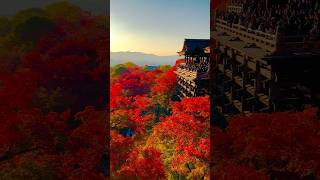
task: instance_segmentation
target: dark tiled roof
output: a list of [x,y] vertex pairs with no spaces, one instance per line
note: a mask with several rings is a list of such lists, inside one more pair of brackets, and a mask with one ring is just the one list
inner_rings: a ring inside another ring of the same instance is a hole
[[189,54],[200,53],[198,52],[203,53],[205,48],[209,46],[210,46],[210,40],[208,39],[185,39],[183,49],[179,52],[177,53],[182,54]]

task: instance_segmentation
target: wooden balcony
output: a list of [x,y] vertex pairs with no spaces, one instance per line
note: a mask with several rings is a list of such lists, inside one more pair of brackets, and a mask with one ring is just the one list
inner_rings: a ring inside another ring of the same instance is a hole
[[227,7],[228,12],[230,12],[241,13],[243,8],[242,5],[231,5]]
[[190,85],[185,85],[185,84],[178,81],[177,84],[178,82],[178,86],[179,85],[184,89],[189,92],[193,92],[195,88],[196,87],[194,87],[189,84]]
[[176,73],[178,77],[182,77],[182,78],[187,80],[188,81],[193,81],[197,79],[198,80],[204,79],[208,79],[209,77],[209,76],[208,72],[202,72],[190,71],[190,70],[179,67],[175,72],[175,75]]
[[262,93],[258,93],[260,94],[257,94],[259,101],[261,102],[268,107],[269,107],[269,97]]
[[196,85],[195,81],[191,81],[190,79],[184,79],[182,76],[182,80],[180,81],[182,81],[186,84],[191,86],[192,87],[196,87]]
[[252,62],[253,61],[248,61],[247,66],[251,69],[255,71],[256,71],[256,63]]
[[237,55],[236,57],[236,61],[240,63],[241,64],[245,63],[244,62],[244,57],[242,56]]
[[177,68],[177,71],[176,69],[175,74],[177,74],[177,76],[180,76],[184,78],[185,79],[192,80],[196,79],[197,73],[192,71],[190,71],[186,69],[182,68]]
[[253,86],[249,84],[245,85],[247,92],[248,92],[253,96],[255,96],[255,90],[254,86]]
[[243,87],[243,79],[239,76],[235,76],[234,79],[236,83],[237,84],[242,87]]
[[230,102],[232,102],[232,94],[228,92],[226,92],[225,95]]
[[179,82],[177,82],[179,86],[185,89],[186,89],[186,86],[182,83],[178,81]]
[[183,96],[183,97],[187,97],[187,95],[182,91],[180,91]]
[[189,92],[193,95],[191,96],[195,96],[195,92],[193,91]]
[[226,70],[225,71],[226,76],[227,76],[232,79],[232,71],[228,69]]
[[225,21],[221,19],[217,19],[217,23],[216,26],[218,31],[223,32],[224,32],[235,37],[239,37],[242,40],[249,43],[253,43],[257,45],[259,47],[270,52],[274,52],[275,51],[276,43],[276,37],[275,35],[266,33],[261,31],[255,30],[250,29],[238,24],[232,24],[231,28],[230,25]]
[[261,68],[260,71],[261,75],[262,75],[267,78],[270,79],[271,79],[271,70],[266,68]]
[[238,100],[234,100],[233,103],[236,108],[236,110],[237,108],[239,112],[242,112],[243,111],[243,107],[241,102]]

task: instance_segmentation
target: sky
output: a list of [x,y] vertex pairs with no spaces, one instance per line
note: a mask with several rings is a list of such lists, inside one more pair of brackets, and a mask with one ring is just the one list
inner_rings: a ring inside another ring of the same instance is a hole
[[[61,0],[5,0],[7,1],[1,3],[0,10],[0,15],[3,16],[8,16],[13,15],[20,10],[28,8],[38,7],[42,7],[50,3],[59,2],[64,0]],[[109,14],[109,12],[110,0],[65,0],[66,1],[70,2],[79,6],[83,9],[91,12],[97,14]]]
[[176,55],[176,52],[182,49],[184,39],[188,38],[201,39],[209,39],[210,35],[210,7],[209,9],[210,0],[110,0],[110,21],[111,35],[110,39],[112,52],[127,51],[148,53],[162,56],[169,55]]

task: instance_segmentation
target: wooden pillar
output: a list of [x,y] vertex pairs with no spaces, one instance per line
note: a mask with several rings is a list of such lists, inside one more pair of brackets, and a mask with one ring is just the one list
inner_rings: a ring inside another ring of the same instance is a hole
[[228,50],[225,46],[224,51],[224,56],[223,60],[224,68],[227,64],[227,52]]
[[233,49],[232,50],[231,64],[232,76],[233,77],[237,70],[236,64],[235,60],[236,61],[235,57],[236,59],[236,55]]
[[270,104],[269,102],[272,111],[277,111],[278,105],[279,104],[275,101],[279,98],[279,88],[277,84],[277,77],[276,73],[272,71],[272,67],[271,69],[271,77],[269,93]]
[[[245,100],[244,95],[242,94],[240,101],[241,102],[242,106],[241,106],[241,112],[243,112],[244,111],[245,101],[244,100]],[[242,92],[243,93],[243,92]]]
[[261,89],[261,78],[260,69],[260,65],[258,61],[256,61],[256,71],[255,86],[255,94],[256,94],[260,93]]

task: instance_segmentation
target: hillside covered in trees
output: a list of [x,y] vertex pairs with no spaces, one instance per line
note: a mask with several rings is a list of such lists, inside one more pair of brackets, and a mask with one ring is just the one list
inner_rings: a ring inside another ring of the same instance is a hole
[[107,65],[109,41],[109,28],[108,17],[93,15],[71,4],[64,2],[60,2],[47,5],[42,8],[32,8],[23,10],[11,17],[0,17],[0,147],[0,179],[106,179],[108,167],[106,132],[106,95],[108,71]]
[[176,82],[175,67],[163,66],[150,70],[146,68],[137,66],[132,63],[126,63],[117,65],[111,69],[110,100],[111,120],[110,118],[111,139],[110,146],[111,150],[110,155],[111,179],[183,179],[187,178],[194,179],[209,178],[209,160],[210,156],[209,127],[209,97],[186,98],[179,102],[171,101],[171,97],[175,90]]

